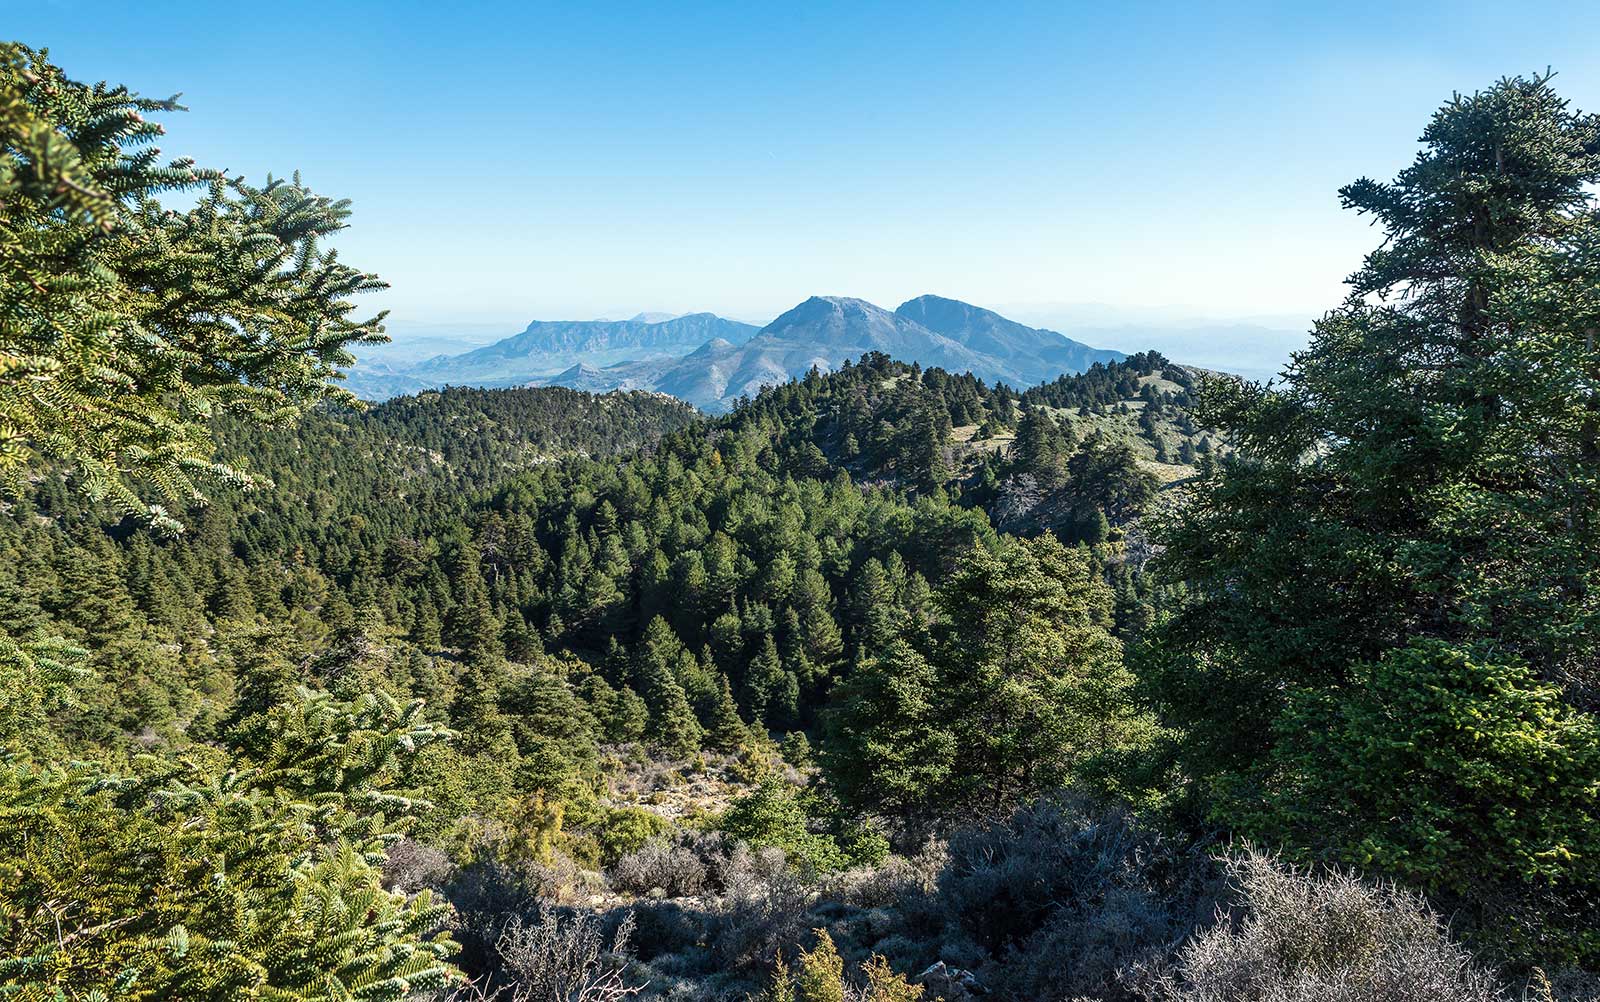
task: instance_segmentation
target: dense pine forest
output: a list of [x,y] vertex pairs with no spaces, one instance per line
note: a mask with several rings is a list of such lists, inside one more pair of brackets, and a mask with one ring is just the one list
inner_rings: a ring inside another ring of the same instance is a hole
[[1277,385],[1253,384],[1146,352],[1035,387],[1004,386],[875,354],[765,390],[715,418],[659,394],[454,388],[365,405],[337,387],[353,346],[385,337],[357,302],[383,284],[321,246],[348,223],[349,207],[284,179],[257,186],[155,149],[178,106],[72,80],[40,51],[0,48],[0,995],[20,999],[837,1000],[1453,1000],[1600,999],[1600,532],[1593,513],[1600,486],[1600,119],[1568,108],[1545,78],[1510,78],[1439,109],[1416,161],[1392,182],[1354,181],[1340,196],[1385,234]]

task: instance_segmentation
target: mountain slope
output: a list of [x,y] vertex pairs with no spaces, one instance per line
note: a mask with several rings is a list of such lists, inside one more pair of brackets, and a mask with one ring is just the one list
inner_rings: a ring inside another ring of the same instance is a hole
[[894,313],[860,299],[844,297],[812,297],[774,320],[743,345],[695,353],[652,375],[634,368],[624,373],[633,382],[617,385],[646,386],[681,397],[711,411],[728,409],[740,396],[754,396],[761,388],[801,377],[813,367],[827,373],[870,352],[955,373],[970,373],[988,382],[1027,386],[1086,369],[1095,363],[1124,359],[1123,353],[1088,348],[1056,333],[1025,327],[989,311],[953,300],[922,296]]
[[1015,385],[1026,385],[1049,380],[1063,374],[1085,371],[1097,362],[1108,363],[1123,360],[1127,355],[1118,351],[1093,348],[1050,330],[1029,327],[1006,318],[995,312],[960,301],[924,294],[897,307],[896,313],[995,361],[996,366],[1011,370],[1005,380]]
[[737,343],[748,340],[757,330],[753,325],[727,320],[710,313],[697,313],[663,320],[652,319],[658,315],[646,314],[625,321],[534,321],[520,334],[448,359],[436,359],[422,365],[421,372],[444,368],[471,369],[495,363],[524,360],[541,360],[543,356],[577,353],[592,354],[632,349],[666,353],[691,349],[715,337]]
[[851,358],[870,351],[877,351],[905,361],[938,366],[954,372],[970,369],[976,374],[991,363],[977,353],[913,320],[859,299],[839,297],[812,297],[776,319],[759,333],[756,348],[778,345],[801,345],[813,347],[818,353],[844,351]]
[[988,310],[954,300],[924,295],[893,312],[857,298],[816,296],[807,299],[760,329],[704,313],[662,320],[643,314],[630,321],[536,322],[514,337],[456,356],[431,359],[411,367],[352,374],[351,388],[359,393],[373,388],[391,393],[442,385],[508,386],[522,384],[556,385],[596,392],[612,389],[643,389],[670,394],[712,412],[728,411],[740,397],[752,397],[763,388],[804,376],[812,367],[827,373],[870,353],[1022,388],[1126,357],[1118,352],[1091,348],[1051,331],[1026,327]]
[[566,372],[552,382],[588,388],[646,388],[667,393],[715,413],[729,409],[741,396],[755,396],[760,390],[804,375],[814,367],[827,373],[870,352],[956,371],[986,372],[990,367],[984,357],[907,319],[862,300],[842,297],[812,297],[782,315],[742,344],[714,338],[678,360],[640,361],[611,366],[599,371],[606,381],[596,380],[596,373],[586,372],[582,384]]
[[774,320],[735,353],[725,353],[715,360],[722,371],[719,403],[725,407],[742,395],[754,396],[763,387],[801,376],[814,367],[826,373],[869,352],[878,352],[900,360],[944,368],[952,372],[972,371],[981,377],[990,367],[986,359],[957,343],[893,313],[859,299],[840,297],[812,297]]
[[[409,365],[380,362],[364,363],[351,372],[347,386],[359,395],[379,398],[443,385],[508,386],[537,382],[563,383],[562,377],[576,365],[592,370],[647,359],[677,358],[714,338],[741,344],[758,331],[754,325],[728,320],[707,312],[677,316],[643,313],[629,320],[535,321],[518,334],[457,355],[438,356]],[[625,383],[602,381],[582,388],[622,388]]]

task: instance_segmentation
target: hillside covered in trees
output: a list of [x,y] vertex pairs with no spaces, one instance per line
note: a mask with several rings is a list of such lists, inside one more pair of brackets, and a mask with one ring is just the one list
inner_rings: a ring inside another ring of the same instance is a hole
[[1148,352],[1035,387],[1008,387],[875,354],[768,389],[714,419],[652,393],[448,389],[365,407],[335,386],[351,345],[381,339],[381,318],[360,319],[350,298],[382,284],[318,248],[349,210],[292,182],[249,183],[151,150],[170,103],[74,83],[34,50],[8,46],[0,72],[0,993],[24,999],[856,999],[1175,1000],[1596,998],[1600,711],[1594,677],[1600,550],[1590,503],[1600,488],[1600,273],[1595,268],[1600,121],[1567,108],[1545,79],[1512,79],[1440,109],[1417,162],[1390,184],[1359,180],[1341,194],[1387,232],[1278,387],[1217,378]]

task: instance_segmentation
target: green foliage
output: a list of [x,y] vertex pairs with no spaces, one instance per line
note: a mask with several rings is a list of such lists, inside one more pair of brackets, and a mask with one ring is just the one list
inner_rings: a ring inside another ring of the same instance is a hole
[[845,979],[843,960],[829,933],[821,928],[814,930],[817,944],[810,950],[801,949],[796,970],[792,972],[780,957],[777,962],[772,983],[760,998],[765,1002],[865,1002],[918,1002],[925,990],[920,986],[909,984],[902,975],[896,973],[885,958],[875,953],[860,966],[865,984],[858,987]]
[[863,664],[837,694],[822,758],[829,780],[846,804],[856,810],[884,814],[903,824],[975,810],[993,810],[1060,785],[1094,757],[1140,745],[1153,729],[1131,700],[1133,678],[1122,663],[1120,643],[1110,634],[1111,594],[1084,551],[1067,549],[1051,535],[1032,540],[1006,540],[994,551],[975,549],[962,558],[935,596],[940,615],[929,634],[912,631]]
[[1024,408],[1046,406],[1064,410],[1103,408],[1146,395],[1144,377],[1155,375],[1176,385],[1176,390],[1155,398],[1169,404],[1186,405],[1199,381],[1188,369],[1172,364],[1158,352],[1148,351],[1132,355],[1119,363],[1096,363],[1084,373],[1062,375],[1053,382],[1029,389],[1020,398]]
[[[893,481],[929,494],[938,487],[956,494],[964,506],[982,507],[1005,529],[1031,534],[1051,530],[1071,542],[1098,507],[1115,526],[1135,519],[1151,499],[1155,482],[1146,462],[1183,448],[1192,456],[1208,436],[1187,414],[1198,377],[1149,351],[1026,391],[1019,415],[1016,391],[936,369],[923,370],[872,352],[835,372],[768,389],[726,420],[734,427],[758,426],[772,435],[772,454],[795,475],[822,478],[841,468],[861,479]],[[1007,449],[1003,440],[1013,427],[1017,433]],[[1121,413],[1109,413],[1107,404],[1117,404]],[[1137,406],[1137,421],[1124,405]]]
[[671,757],[682,758],[692,755],[700,746],[704,732],[695,716],[676,671],[677,656],[683,653],[681,646],[664,620],[658,617],[651,622],[642,641],[634,672],[641,681],[650,713],[650,719],[647,735],[658,743]]
[[[1537,917],[1536,904],[1563,901],[1576,912],[1600,881],[1600,810],[1595,803],[1596,777],[1600,775],[1600,720],[1571,708],[1558,687],[1541,683],[1525,665],[1497,663],[1492,651],[1469,651],[1438,640],[1416,640],[1372,665],[1357,666],[1345,691],[1294,690],[1281,721],[1275,774],[1239,789],[1229,811],[1252,829],[1305,855],[1332,844],[1348,863],[1393,874],[1448,900],[1468,900],[1512,876],[1525,884],[1521,894],[1499,890],[1494,903],[1506,917]],[[1550,948],[1529,921],[1516,948],[1536,954]],[[1582,930],[1568,949],[1600,950],[1594,930]],[[1256,800],[1263,787],[1271,796]]]
[[[502,664],[541,664],[544,653],[579,656],[589,665],[565,677],[604,742],[663,741],[687,756],[700,744],[731,752],[744,740],[734,719],[788,730],[811,727],[832,686],[889,633],[929,622],[931,587],[967,548],[995,539],[985,515],[940,493],[918,497],[887,487],[864,488],[837,474],[797,478],[773,452],[814,420],[800,404],[836,399],[873,370],[854,369],[781,394],[793,409],[773,417],[765,403],[666,439],[658,449],[602,462],[585,458],[518,466],[547,449],[575,448],[599,456],[675,425],[682,408],[641,396],[588,397],[547,390],[451,391],[395,400],[364,413],[319,409],[288,432],[225,419],[216,424],[221,454],[270,475],[278,489],[245,495],[219,490],[178,541],[105,530],[102,510],[47,480],[21,496],[0,526],[0,589],[10,580],[29,630],[50,629],[88,651],[76,709],[56,710],[57,725],[75,741],[130,755],[138,746],[177,750],[204,741],[283,698],[298,679],[420,697],[464,734],[460,755],[509,780],[438,775],[451,811],[468,809],[467,791],[532,792],[518,757],[535,753]],[[659,616],[671,640],[644,665],[646,631]],[[721,692],[725,675],[736,705],[731,714]],[[569,411],[594,422],[589,439]],[[323,656],[336,649],[351,652],[349,664]]]
[[956,740],[942,714],[942,691],[936,671],[909,640],[896,640],[880,655],[864,660],[837,690],[826,720],[827,738],[821,749],[821,761],[831,787],[853,809],[905,820],[920,818],[938,806],[935,798],[949,781],[956,762]]
[[730,682],[726,674],[721,674],[720,685],[707,727],[706,742],[709,747],[727,753],[733,753],[743,747],[750,738],[750,732],[739,716],[737,704],[734,699]]
[[659,814],[638,808],[625,808],[606,811],[596,834],[602,853],[602,861],[609,866],[623,856],[639,849],[653,839],[665,833],[670,827],[669,822]]
[[804,731],[794,731],[785,735],[780,744],[780,752],[785,762],[797,767],[804,768],[814,764],[814,752],[809,739]]
[[43,639],[18,641],[0,630],[0,747],[31,747],[33,751],[50,744],[51,738],[47,725],[48,713],[73,704],[73,683],[82,677],[81,659],[85,652],[57,640]]
[[865,982],[865,998],[871,1002],[917,1002],[924,996],[923,986],[908,983],[905,977],[894,970],[884,957],[875,953],[861,966]]
[[[383,340],[380,317],[355,321],[347,297],[384,286],[316,245],[345,225],[349,204],[318,197],[298,183],[271,179],[261,188],[181,159],[162,166],[151,143],[163,132],[146,114],[179,110],[175,102],[141,99],[124,88],[76,84],[34,50],[8,43],[0,52],[0,385],[0,470],[10,478],[40,459],[69,464],[86,492],[171,530],[179,523],[136,493],[140,484],[152,487],[170,504],[198,499],[200,482],[246,484],[243,472],[212,461],[206,418],[223,412],[278,425],[314,400],[341,395],[329,385],[340,366],[354,363],[346,345]],[[167,209],[154,199],[160,192],[198,190],[198,203],[183,213]]]
[[1600,118],[1572,111],[1544,78],[1514,78],[1445,105],[1425,130],[1423,153],[1390,185],[1362,178],[1341,191],[1345,204],[1383,224],[1387,238],[1351,279],[1351,299],[1319,322],[1280,390],[1216,381],[1200,409],[1240,450],[1204,467],[1187,506],[1159,534],[1166,573],[1187,583],[1193,600],[1151,634],[1142,666],[1165,722],[1179,728],[1178,769],[1195,778],[1194,799],[1243,832],[1291,832],[1301,856],[1358,859],[1457,895],[1456,912],[1472,923],[1516,927],[1527,957],[1600,957],[1583,912],[1593,909],[1596,875],[1584,852],[1600,768],[1592,754],[1600,644],[1600,533],[1592,499],[1600,492],[1600,343],[1600,256],[1592,186],[1600,179]]
[[843,962],[827,930],[819,929],[815,932],[817,940],[815,947],[809,951],[802,951],[799,961],[799,968],[795,976],[795,994],[798,1002],[845,1002],[845,986],[843,978]]
[[444,985],[454,973],[446,961],[455,946],[437,931],[448,910],[424,893],[412,899],[382,890],[379,869],[406,812],[420,806],[387,788],[399,758],[448,734],[418,722],[417,710],[374,696],[343,704],[305,691],[297,704],[274,710],[259,746],[239,749],[226,769],[215,771],[180,765],[130,779],[11,760],[0,769],[0,983],[29,996],[147,999],[325,998],[330,991],[372,999],[395,999]]
[[717,821],[718,828],[757,847],[775,847],[783,850],[789,859],[817,872],[825,872],[843,869],[853,861],[831,835],[811,831],[813,812],[808,812],[805,794],[776,776],[769,775],[762,778],[754,790],[738,799]]
[[998,552],[974,551],[941,588],[936,599],[945,619],[935,635],[935,655],[942,667],[941,688],[948,705],[960,766],[950,795],[957,800],[1000,807],[1020,796],[1057,786],[1067,778],[1074,763],[1138,740],[1146,726],[1129,698],[1132,678],[1122,664],[1120,643],[1110,634],[1110,593],[1084,552],[1069,550],[1049,536],[1002,546]]
[[1072,437],[1070,427],[1065,431],[1047,411],[1039,407],[1024,406],[1017,427],[1010,458],[1017,471],[1035,476],[1048,485],[1053,485],[1064,474],[1066,462],[1076,444]]

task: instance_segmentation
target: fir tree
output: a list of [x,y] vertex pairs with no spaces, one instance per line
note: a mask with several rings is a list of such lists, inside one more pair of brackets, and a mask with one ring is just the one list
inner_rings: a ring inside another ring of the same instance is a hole
[[793,676],[785,671],[773,636],[769,632],[763,636],[759,652],[749,666],[746,675],[747,701],[752,719],[772,726],[775,722],[790,719],[793,710],[790,687]]
[[[1600,762],[1584,781],[1565,769],[1543,770],[1554,748],[1569,765],[1588,761],[1600,649],[1594,596],[1600,595],[1600,480],[1596,268],[1600,235],[1591,187],[1600,181],[1600,117],[1574,112],[1543,78],[1509,78],[1480,93],[1451,99],[1423,132],[1424,151],[1390,184],[1362,178],[1341,190],[1343,202],[1384,226],[1386,239],[1351,278],[1350,299],[1317,323],[1309,347],[1294,358],[1281,391],[1223,382],[1209,388],[1203,423],[1221,428],[1238,451],[1208,453],[1190,506],[1161,535],[1167,574],[1188,584],[1193,601],[1155,631],[1146,670],[1165,721],[1180,730],[1179,763],[1219,817],[1246,833],[1267,832],[1302,856],[1372,864],[1455,897],[1454,913],[1516,927],[1545,954],[1600,958],[1594,938],[1567,917],[1592,908],[1599,856],[1573,839],[1590,824]],[[1440,776],[1447,764],[1507,806],[1493,809]],[[1326,780],[1333,776],[1371,770],[1349,789],[1333,789]],[[1537,789],[1541,807],[1529,814],[1511,808]],[[1530,845],[1544,846],[1548,869],[1522,855]]]
[[458,545],[452,577],[458,587],[454,605],[447,618],[446,639],[469,657],[497,657],[504,653],[501,637],[502,626],[495,617],[487,588],[481,573],[478,555],[471,543],[464,541]]
[[648,734],[670,755],[677,758],[685,758],[694,753],[700,746],[704,733],[697,720],[683,690],[668,672],[658,672],[645,679],[650,715]]
[[0,985],[25,997],[180,998],[217,1001],[260,996],[306,1001],[336,995],[391,1000],[443,987],[455,974],[447,961],[455,945],[436,931],[449,911],[424,892],[412,899],[382,890],[380,870],[386,846],[405,827],[394,822],[422,806],[388,790],[405,757],[449,735],[420,721],[420,707],[369,695],[345,704],[302,689],[295,703],[274,709],[226,770],[199,774],[190,766],[137,777],[90,776],[13,762],[0,767],[0,855],[9,862],[3,898],[8,918]]
[[937,798],[957,766],[955,737],[941,717],[939,701],[940,681],[932,665],[906,640],[891,640],[852,671],[834,693],[824,719],[825,735],[820,757],[831,787],[845,804],[859,813],[886,816],[902,831],[938,812]]
[[706,727],[706,742],[708,747],[728,753],[735,752],[747,742],[749,733],[739,715],[730,680],[724,673],[720,678],[720,689]]
[[[347,296],[384,287],[377,280],[316,249],[320,240],[344,227],[349,205],[316,196],[298,183],[271,179],[261,188],[182,159],[161,166],[151,144],[164,130],[146,115],[181,110],[173,101],[146,100],[121,87],[89,87],[72,81],[34,50],[10,43],[0,49],[0,159],[0,282],[0,472],[13,477],[39,459],[74,463],[85,490],[170,531],[181,528],[164,507],[147,503],[137,489],[148,485],[172,505],[198,499],[201,484],[240,484],[248,475],[212,461],[212,441],[200,416],[225,412],[274,423],[321,398],[354,399],[331,386],[339,367],[352,364],[351,343],[382,341],[381,317],[354,321]],[[167,210],[153,197],[163,190],[201,193],[196,205],[183,211]],[[152,295],[146,290],[171,288],[184,294]]]

